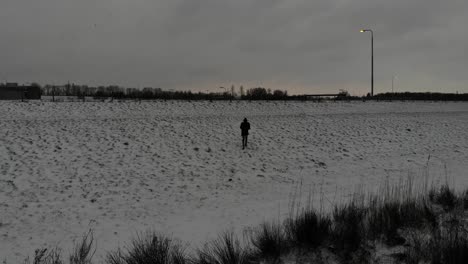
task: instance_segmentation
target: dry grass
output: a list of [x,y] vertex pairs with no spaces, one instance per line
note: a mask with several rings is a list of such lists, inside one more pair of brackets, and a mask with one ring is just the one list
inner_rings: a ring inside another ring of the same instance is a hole
[[[386,244],[390,248],[396,245],[405,245],[406,250],[400,254],[397,261],[404,263],[468,263],[468,235],[465,211],[468,207],[468,190],[462,193],[457,193],[445,185],[439,188],[415,187],[411,178],[396,185],[387,184],[376,194],[365,195],[361,192],[354,196],[359,198],[337,206],[329,213],[314,209],[309,201],[305,208],[290,208],[290,216],[281,223],[265,223],[249,232],[249,239],[243,244],[233,232],[225,232],[189,257],[180,243],[162,235],[148,233],[135,239],[125,251],[120,249],[108,254],[106,263],[111,264],[236,264],[261,263],[279,263],[295,254],[302,259],[323,260],[322,254],[331,255],[343,263],[374,263],[372,252],[375,242]],[[90,231],[78,244],[69,259],[69,264],[91,264],[94,251],[94,239]],[[59,249],[40,249],[35,252],[32,264],[64,264]],[[24,264],[32,263],[29,259]]]
[[130,247],[125,251],[120,249],[107,255],[106,263],[111,264],[183,264],[188,263],[188,259],[183,248],[180,244],[165,236],[157,234],[153,232],[149,232],[140,236],[139,236],[133,240]]
[[217,239],[206,244],[203,249],[198,250],[197,255],[192,261],[193,264],[248,264],[252,262],[254,258],[252,253],[249,247],[243,247],[240,241],[237,237],[233,232],[225,232]]
[[264,259],[273,262],[279,259],[283,255],[288,253],[290,248],[290,244],[288,243],[284,229],[281,224],[277,223],[264,223],[258,227],[259,228],[254,229],[250,236],[251,243],[254,251],[254,255],[258,258]]

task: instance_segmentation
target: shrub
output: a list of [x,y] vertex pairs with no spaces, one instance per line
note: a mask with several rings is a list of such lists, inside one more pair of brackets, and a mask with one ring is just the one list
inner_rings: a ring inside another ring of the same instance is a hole
[[115,252],[109,253],[107,256],[106,262],[110,264],[183,264],[188,262],[182,247],[171,239],[167,237],[153,233],[148,233],[142,237],[140,236],[133,240],[130,248],[124,253],[119,249]]
[[196,259],[192,261],[195,264],[247,264],[251,262],[252,258],[252,254],[248,248],[243,248],[240,243],[239,239],[231,232],[226,232],[217,239],[211,242],[206,244],[202,250],[198,250]]
[[269,223],[264,223],[252,232],[251,237],[251,242],[255,249],[255,255],[260,258],[270,260],[278,260],[282,254],[286,254],[289,248],[286,237],[281,225],[277,224]]
[[331,221],[328,216],[324,216],[318,215],[315,211],[311,209],[304,210],[297,215],[286,220],[285,225],[286,236],[291,243],[299,246],[306,247],[310,247],[314,248],[322,245],[325,240],[329,237],[330,233]]

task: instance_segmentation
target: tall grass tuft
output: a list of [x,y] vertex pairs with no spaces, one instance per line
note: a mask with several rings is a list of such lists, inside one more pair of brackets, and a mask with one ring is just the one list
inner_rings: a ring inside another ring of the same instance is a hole
[[419,235],[410,243],[411,245],[407,250],[407,263],[411,264],[422,263],[449,264],[468,263],[468,234],[464,223],[464,219],[458,215],[451,215],[448,220],[441,224],[438,229],[433,230],[429,235],[423,236]]
[[462,263],[468,263],[468,238],[466,232],[455,232],[440,238],[434,239],[430,245],[431,259],[431,263],[457,264]]
[[364,222],[366,215],[366,208],[356,202],[350,202],[352,203],[342,206],[335,206],[333,213],[332,242],[335,248],[343,252],[345,256],[359,249],[366,239],[366,234]]
[[274,223],[263,223],[256,229],[254,229],[250,236],[251,242],[254,248],[254,254],[257,258],[264,259],[268,261],[274,261],[278,260],[281,256],[285,254],[289,251],[289,247],[284,230],[280,224]]
[[465,190],[463,193],[461,198],[463,202],[463,207],[466,211],[468,208],[468,190]]
[[290,218],[285,221],[285,226],[286,236],[292,244],[300,247],[304,247],[315,248],[323,244],[324,242],[330,235],[331,221],[330,217],[324,214],[320,214],[316,212],[312,209],[305,209],[293,217]]
[[[34,255],[34,257],[32,261],[33,264],[64,264],[63,259],[62,261],[61,251],[58,249],[52,249],[50,250],[46,248],[41,248],[43,249],[36,249]],[[29,264],[32,262],[31,261],[28,256],[28,258],[24,261],[24,264]]]
[[401,244],[405,242],[399,233],[399,230],[407,228],[423,228],[427,227],[434,228],[437,224],[437,215],[432,209],[427,200],[427,184],[425,180],[423,187],[414,185],[412,177],[408,176],[405,180],[400,180],[399,184],[391,184],[387,182],[379,191],[378,194],[371,194],[368,199],[368,208],[366,222],[366,229],[368,238],[372,240],[382,240],[391,245]]
[[125,253],[120,248],[116,252],[112,252],[107,255],[106,263],[113,264],[183,264],[188,263],[184,250],[180,244],[165,236],[150,232],[133,240],[130,247]]
[[367,229],[369,238],[374,239],[382,239],[391,244],[398,244],[404,242],[398,232],[399,229],[406,228],[421,228],[427,226],[433,228],[437,225],[437,216],[424,200],[417,199],[386,201],[381,201],[377,198],[373,198],[368,212],[367,223]]
[[69,261],[70,264],[91,264],[92,262],[92,258],[96,250],[94,246],[94,239],[92,231],[89,231],[88,233],[84,235],[80,243],[76,245],[74,251],[71,255]]
[[[79,243],[75,245],[75,248],[69,258],[69,264],[91,264],[92,260],[95,250],[95,246],[93,234],[92,229],[84,235]],[[35,250],[34,258],[32,264],[66,264],[62,257],[61,250],[57,248],[50,250],[46,248]],[[24,264],[28,264],[32,262],[28,259],[24,260]]]
[[451,188],[447,185],[442,185],[439,190],[437,190],[433,188],[429,191],[429,199],[433,202],[442,206],[446,211],[450,211],[454,209],[458,202],[457,196]]
[[246,247],[241,246],[239,239],[235,236],[233,232],[225,232],[217,239],[206,244],[204,248],[200,250],[198,250],[196,258],[192,260],[192,263],[197,264],[247,264],[252,262],[253,256],[250,249]]

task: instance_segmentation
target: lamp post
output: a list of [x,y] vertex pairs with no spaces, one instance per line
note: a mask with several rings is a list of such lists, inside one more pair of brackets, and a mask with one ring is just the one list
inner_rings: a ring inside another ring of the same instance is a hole
[[394,82],[397,77],[396,75],[393,75],[392,80],[392,93],[394,93]]
[[360,30],[361,33],[366,32],[370,32],[371,34],[371,96],[373,96],[374,86],[374,61],[373,48],[373,39],[374,39],[373,35],[373,31],[370,29],[364,29]]

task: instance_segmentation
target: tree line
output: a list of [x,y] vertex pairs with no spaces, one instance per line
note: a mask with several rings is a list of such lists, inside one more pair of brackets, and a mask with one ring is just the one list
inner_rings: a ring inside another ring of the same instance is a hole
[[287,90],[271,89],[260,87],[245,89],[241,85],[238,92],[236,92],[233,85],[230,90],[226,89],[222,92],[202,92],[182,91],[165,90],[158,88],[146,87],[142,89],[136,88],[127,88],[115,85],[92,87],[92,86],[72,84],[58,85],[47,85],[41,86],[35,82],[31,86],[40,87],[42,96],[72,96],[80,98],[91,97],[98,99],[108,98],[117,99],[151,100],[158,99],[169,100],[173,99],[178,100],[304,100],[321,100],[328,99],[348,101],[357,100],[403,100],[450,101],[468,101],[468,93],[449,93],[415,92],[382,93],[372,96],[369,94],[362,96],[352,96],[345,90],[341,90],[335,95],[323,98],[324,97],[309,95],[289,95]]
[[443,93],[421,92],[404,92],[402,93],[384,93],[375,95],[373,99],[380,100],[415,100],[436,101],[468,101],[468,93]]
[[[231,100],[235,99],[252,100],[285,100],[289,98],[288,94],[286,90],[275,90],[259,87],[245,90],[241,85],[239,93],[235,93],[233,86],[230,91],[218,92],[202,92],[182,91],[169,91],[158,88],[146,87],[142,89],[134,88],[126,88],[114,85],[106,86],[92,87],[85,85],[67,84],[65,85],[44,85],[41,89],[42,95],[47,96],[75,96],[79,98],[87,97],[102,98],[127,99],[167,99],[190,100]],[[33,85],[39,86],[37,83]]]

